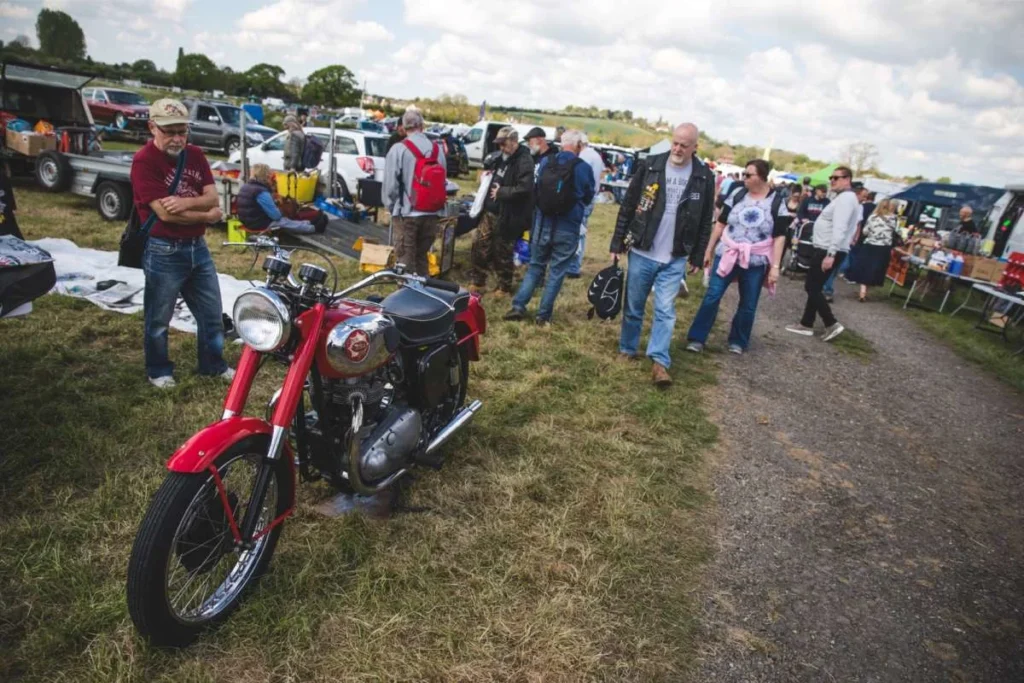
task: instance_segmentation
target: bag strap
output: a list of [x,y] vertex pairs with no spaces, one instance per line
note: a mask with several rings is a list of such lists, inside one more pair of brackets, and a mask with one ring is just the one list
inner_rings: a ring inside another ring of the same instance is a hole
[[[187,152],[187,147],[178,155],[175,175],[168,190],[168,196],[174,195],[180,183],[185,163],[185,159]],[[156,213],[152,212],[148,219],[140,229],[140,233],[144,236],[151,230],[157,219]]]
[[426,160],[430,162],[436,162],[438,155],[438,147],[436,142],[432,141],[431,144],[432,148],[430,157],[426,157],[416,145],[410,140],[407,138],[402,142],[406,147],[414,156],[418,160]]

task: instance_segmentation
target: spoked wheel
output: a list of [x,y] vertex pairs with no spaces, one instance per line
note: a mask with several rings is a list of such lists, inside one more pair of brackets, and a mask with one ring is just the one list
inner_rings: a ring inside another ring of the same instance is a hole
[[[183,646],[190,643],[205,629],[222,622],[238,606],[246,589],[258,579],[270,562],[282,525],[259,535],[292,504],[294,481],[285,459],[274,464],[264,500],[252,502],[253,489],[269,445],[269,438],[262,435],[245,438],[214,461],[224,488],[224,498],[211,472],[195,474],[170,473],[151,503],[136,538],[129,563],[127,590],[129,612],[140,633],[157,646]],[[254,536],[260,537],[247,550],[237,548],[226,507],[230,509],[239,527],[252,504],[260,510]]]

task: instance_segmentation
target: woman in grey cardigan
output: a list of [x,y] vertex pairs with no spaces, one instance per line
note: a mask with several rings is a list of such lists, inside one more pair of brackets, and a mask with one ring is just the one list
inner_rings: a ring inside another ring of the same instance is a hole
[[294,115],[287,115],[283,122],[287,132],[283,155],[284,167],[284,171],[295,171],[300,172],[304,170],[302,160],[305,141],[304,133],[297,119]]

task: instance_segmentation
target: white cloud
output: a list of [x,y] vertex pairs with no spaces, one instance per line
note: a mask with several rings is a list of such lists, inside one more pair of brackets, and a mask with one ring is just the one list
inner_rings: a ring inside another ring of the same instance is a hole
[[26,6],[13,4],[9,2],[0,2],[0,18],[9,19],[26,19],[33,16],[33,12]]
[[[1002,184],[1019,178],[1024,166],[1024,0],[906,0],[862,0],[842,5],[791,0],[734,0],[726,5],[708,0],[672,3],[661,0],[564,0],[557,7],[541,0],[284,0],[243,0],[243,10],[192,0],[45,0],[49,6],[61,6],[84,25],[93,58],[126,62],[147,56],[170,68],[178,44],[242,71],[259,62],[280,63],[295,77],[332,63],[344,63],[376,93],[398,97],[463,93],[475,102],[556,108],[571,104],[630,110],[643,117],[693,121],[714,137],[762,147],[774,136],[776,146],[829,161],[849,141],[868,141],[880,147],[883,170]],[[31,18],[21,11],[26,0],[0,0],[6,31],[31,34]]]

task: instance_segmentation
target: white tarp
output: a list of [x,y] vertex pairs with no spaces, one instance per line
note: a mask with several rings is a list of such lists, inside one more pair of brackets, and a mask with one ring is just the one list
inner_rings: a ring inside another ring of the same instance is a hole
[[[52,292],[85,299],[106,310],[129,314],[141,311],[143,307],[144,276],[142,270],[117,266],[118,252],[80,248],[68,239],[45,238],[30,243],[52,254],[56,272],[57,282]],[[239,295],[253,286],[251,282],[238,280],[230,276],[219,274],[223,311],[231,316],[235,301]],[[180,298],[170,325],[175,329],[192,333],[196,332],[195,320]],[[105,291],[97,291],[97,283],[110,280],[119,282]]]

